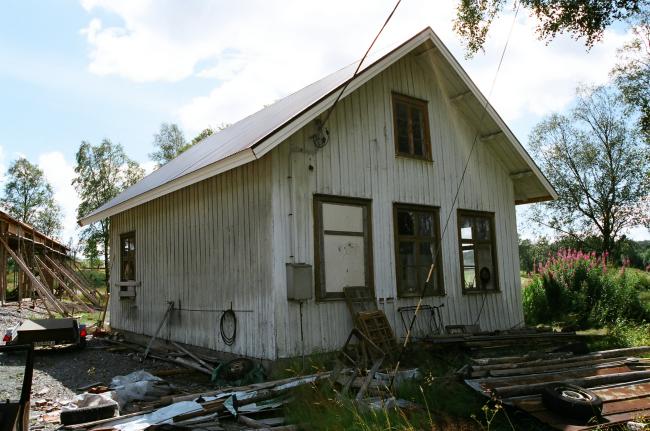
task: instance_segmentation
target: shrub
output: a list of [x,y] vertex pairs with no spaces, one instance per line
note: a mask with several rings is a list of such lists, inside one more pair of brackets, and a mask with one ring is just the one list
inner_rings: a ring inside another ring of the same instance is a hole
[[561,250],[554,255],[549,255],[546,261],[536,264],[536,272],[532,281],[523,291],[523,301],[525,317],[528,324],[549,323],[561,320],[570,321],[584,327],[592,325],[600,326],[612,324],[620,318],[638,322],[648,318],[649,311],[644,308],[638,293],[643,287],[643,276],[637,271],[631,272],[624,266],[618,270],[607,267],[607,254],[599,256],[594,253],[585,253],[574,250]]

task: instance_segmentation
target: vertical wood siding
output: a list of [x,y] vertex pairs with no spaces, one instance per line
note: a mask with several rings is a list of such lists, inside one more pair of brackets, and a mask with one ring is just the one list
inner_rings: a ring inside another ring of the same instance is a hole
[[200,310],[226,309],[249,310],[253,312],[237,312],[237,337],[233,347],[224,344],[219,334],[220,312],[175,311],[161,335],[175,341],[253,357],[273,358],[275,354],[273,304],[271,300],[272,274],[271,256],[271,184],[270,159],[267,158],[201,182],[115,216],[111,220],[111,245],[114,265],[111,269],[111,281],[119,281],[119,237],[121,233],[136,230],[136,277],[142,284],[136,288],[137,295],[134,301],[119,299],[116,292],[111,299],[111,325],[115,328],[140,334],[153,335],[167,307],[167,301],[174,301],[177,308]]
[[[273,184],[273,236],[275,316],[277,331],[277,357],[300,355],[301,350],[299,305],[286,300],[285,262],[314,263],[312,194],[319,193],[372,199],[372,221],[375,292],[398,336],[404,333],[397,307],[416,303],[414,299],[397,299],[393,220],[393,202],[439,206],[442,228],[451,210],[451,218],[442,238],[442,253],[445,297],[428,298],[424,303],[435,304],[444,303],[443,316],[444,324],[472,324],[477,321],[483,329],[506,329],[522,323],[522,314],[513,185],[508,173],[485,143],[478,141],[455,207],[451,205],[476,132],[461,113],[450,103],[443,84],[430,67],[410,57],[405,57],[339,103],[329,122],[330,141],[323,149],[316,149],[311,142],[312,126],[307,126],[271,152]],[[456,208],[495,212],[500,293],[462,295],[456,218]],[[428,100],[433,162],[395,156],[391,99],[392,91]],[[344,302],[319,302],[312,300],[303,304],[303,326],[306,352],[327,351],[340,348],[353,324]]]
[[[120,301],[115,294],[111,300],[111,323],[115,328],[152,335],[165,310],[167,301],[175,301],[181,308],[210,309],[230,307],[254,312],[238,314],[237,340],[233,346],[225,346],[219,335],[219,313],[175,312],[163,335],[176,341],[254,357],[272,359],[297,355],[302,351],[299,304],[286,301],[286,262],[314,263],[313,194],[318,193],[372,199],[372,219],[374,287],[381,304],[398,336],[404,334],[397,307],[416,303],[413,299],[397,299],[393,221],[393,202],[439,206],[442,228],[449,213],[452,217],[441,241],[445,296],[426,299],[425,304],[444,304],[444,324],[471,324],[478,320],[482,329],[505,329],[522,323],[522,314],[513,185],[508,172],[485,142],[477,142],[456,206],[450,207],[476,132],[468,120],[451,104],[442,79],[426,64],[407,56],[340,102],[329,122],[330,140],[327,146],[317,150],[311,142],[312,126],[307,126],[259,160],[112,217],[111,234],[113,255],[119,250],[119,233],[136,230],[137,277],[141,282],[135,301]],[[501,291],[484,295],[462,295],[456,219],[456,208],[495,212],[499,282]],[[428,100],[433,162],[394,156],[391,91]],[[303,304],[303,327],[305,352],[329,351],[340,348],[353,324],[343,301],[319,302],[312,300]],[[119,260],[113,259],[112,280],[119,280]]]

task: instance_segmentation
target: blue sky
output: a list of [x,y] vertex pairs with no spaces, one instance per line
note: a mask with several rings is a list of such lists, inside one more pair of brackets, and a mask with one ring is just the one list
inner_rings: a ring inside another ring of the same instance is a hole
[[[241,3],[201,0],[18,0],[4,2],[0,22],[0,169],[4,172],[11,161],[21,154],[39,164],[54,187],[65,214],[64,239],[76,235],[75,213],[78,200],[70,185],[75,153],[82,139],[96,143],[105,137],[122,144],[129,156],[151,168],[148,158],[153,136],[161,122],[177,122],[190,138],[206,127],[233,122],[359,58],[392,7],[393,0],[334,0],[324,2],[249,0]],[[603,40],[588,53],[580,43],[562,37],[548,45],[535,39],[535,21],[522,12],[518,17],[504,62],[490,100],[524,144],[531,128],[547,114],[567,108],[577,83],[604,83],[615,60],[615,51],[629,37],[622,28],[607,31]],[[451,28],[457,0],[404,0],[377,45],[379,50],[401,41],[430,25],[458,58],[481,89],[487,94],[514,14],[509,9],[495,24],[484,53],[466,61],[460,43]],[[646,229],[634,233],[637,238],[650,237]]]

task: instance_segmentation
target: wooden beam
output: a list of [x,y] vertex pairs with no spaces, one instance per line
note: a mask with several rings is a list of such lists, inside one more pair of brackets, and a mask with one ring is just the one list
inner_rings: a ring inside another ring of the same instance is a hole
[[455,95],[449,98],[450,102],[455,103],[459,102],[466,97],[472,94],[473,93],[469,90],[466,91]]
[[503,131],[496,131],[496,132],[484,135],[483,134],[480,138],[481,141],[486,142],[490,141],[495,139],[501,135],[503,135]]
[[[57,312],[58,312],[66,317],[68,313],[59,302],[38,279],[31,271],[24,261],[14,253],[4,239],[0,237],[0,241],[10,255],[33,284],[44,301],[49,300]],[[53,317],[51,312],[48,308],[48,312],[52,318]]]
[[[7,263],[8,257],[6,251],[4,247],[0,247],[0,303],[3,307],[5,305],[7,288],[8,288],[7,277]],[[6,235],[8,227],[6,222],[0,221],[0,237],[6,238]]]
[[527,178],[533,176],[533,174],[532,170],[522,170],[524,171],[519,171],[510,173],[510,178],[513,179],[520,179]]
[[66,278],[71,281],[88,300],[96,307],[101,307],[102,305],[100,300],[93,296],[85,286],[81,285],[77,279],[69,274],[60,264],[53,259],[46,255],[45,254],[45,259],[61,274]]
[[95,310],[90,307],[84,302],[82,297],[77,294],[74,290],[69,287],[62,278],[60,278],[56,272],[51,269],[37,256],[35,256],[36,262],[40,270],[46,272],[57,281],[64,290],[70,294],[72,298],[76,299],[78,303],[84,307],[88,312],[94,312]]

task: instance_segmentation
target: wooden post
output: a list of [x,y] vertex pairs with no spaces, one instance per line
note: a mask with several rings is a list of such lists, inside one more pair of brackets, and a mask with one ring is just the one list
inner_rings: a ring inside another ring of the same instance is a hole
[[[6,294],[8,286],[7,279],[7,265],[8,257],[6,252],[3,246],[0,250],[0,304],[4,307],[6,300]],[[0,222],[0,237],[6,240],[6,234],[8,227],[7,222]]]

